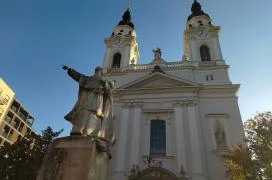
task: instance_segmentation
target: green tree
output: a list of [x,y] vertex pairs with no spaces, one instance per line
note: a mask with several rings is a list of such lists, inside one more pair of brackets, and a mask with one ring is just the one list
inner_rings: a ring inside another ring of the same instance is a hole
[[42,131],[42,135],[29,135],[24,137],[17,140],[14,144],[5,146],[0,149],[0,179],[25,180],[34,180],[36,177],[38,172],[44,156],[48,148],[48,146],[63,130],[58,131],[54,132],[51,127],[47,127],[46,129]]
[[272,179],[272,113],[268,111],[269,112],[259,113],[255,116],[244,123],[244,127],[246,136],[247,147],[243,147],[242,145],[238,145],[232,148],[229,154],[225,156],[227,158],[226,163],[227,171],[231,176],[233,180],[257,180]]
[[225,155],[225,159],[226,157],[227,159],[225,162],[227,169],[227,174],[229,174],[232,178],[232,180],[257,180],[256,178],[257,176],[256,175],[254,162],[251,158],[251,153],[248,148],[244,148],[242,144],[240,144],[235,146],[231,149],[229,154]]

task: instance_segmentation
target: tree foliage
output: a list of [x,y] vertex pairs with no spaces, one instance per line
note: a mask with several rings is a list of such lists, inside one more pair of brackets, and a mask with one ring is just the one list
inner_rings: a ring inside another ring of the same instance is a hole
[[242,145],[238,145],[232,148],[230,152],[226,157],[227,158],[226,163],[227,171],[231,176],[233,180],[257,180],[272,179],[272,112],[265,112],[263,113],[259,113],[254,117],[250,119],[244,123],[244,127],[246,136],[247,147],[243,147]]
[[0,179],[25,180],[32,180],[36,179],[37,174],[39,170],[39,168],[42,163],[43,158],[48,148],[48,146],[63,130],[58,131],[54,132],[51,127],[47,127],[46,129],[42,131],[42,135],[29,135],[19,139],[12,145],[7,145],[1,148],[0,149]]

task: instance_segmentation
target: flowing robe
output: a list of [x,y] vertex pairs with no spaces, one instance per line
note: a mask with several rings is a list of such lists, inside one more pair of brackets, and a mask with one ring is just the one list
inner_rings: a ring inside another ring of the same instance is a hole
[[[77,127],[81,130],[83,135],[90,135],[91,132],[93,136],[98,136],[103,139],[111,141],[114,135],[113,130],[113,126],[112,101],[111,90],[112,86],[111,82],[105,79],[105,77],[87,76],[83,75],[72,69],[68,69],[68,75],[72,77],[76,81],[79,83],[79,87],[78,98],[76,103],[72,109],[64,118],[69,121],[73,124],[73,128]],[[82,129],[91,129],[89,132]]]

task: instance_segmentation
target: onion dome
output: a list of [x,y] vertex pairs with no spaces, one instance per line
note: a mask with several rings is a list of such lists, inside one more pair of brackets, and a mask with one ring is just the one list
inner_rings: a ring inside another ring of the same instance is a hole
[[201,6],[199,2],[196,1],[198,0],[194,0],[193,4],[192,5],[191,10],[192,14],[188,17],[187,21],[188,21],[192,18],[196,16],[203,16],[203,15],[208,17],[209,18],[210,18],[208,14],[206,14],[203,10],[202,12]]
[[123,19],[117,24],[120,25],[127,25],[134,29],[134,25],[131,21],[131,15],[129,9],[127,9],[123,15],[122,17]]

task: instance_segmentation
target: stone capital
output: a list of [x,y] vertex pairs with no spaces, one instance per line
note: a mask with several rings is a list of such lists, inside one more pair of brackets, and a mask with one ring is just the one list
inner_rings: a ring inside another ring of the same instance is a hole
[[184,103],[182,102],[184,101],[178,101],[174,103],[173,102],[173,106],[174,108],[178,107],[182,107]]
[[138,108],[142,108],[143,104],[142,102],[131,102],[130,106],[131,104],[131,107]]
[[193,100],[192,101],[188,101],[187,104],[189,106],[196,106],[197,104],[197,102]]
[[130,107],[130,103],[124,103],[121,105],[122,109],[128,109]]
[[183,99],[183,104],[187,106],[195,106],[197,103],[198,102],[194,99],[185,99],[184,101]]

